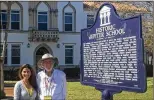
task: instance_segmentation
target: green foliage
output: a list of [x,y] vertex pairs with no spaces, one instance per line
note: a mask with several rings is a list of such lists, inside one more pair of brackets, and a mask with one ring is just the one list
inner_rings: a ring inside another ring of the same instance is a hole
[[152,52],[154,46],[152,45],[154,44],[153,41],[154,36],[153,31],[153,23],[152,22],[144,21],[142,23],[143,33],[144,45],[145,49],[149,51],[150,52]]
[[76,67],[78,68],[65,68],[64,71],[66,75],[67,78],[79,78],[80,76],[79,77],[80,73],[80,68]]
[[153,65],[146,65],[146,71],[147,77],[152,77],[153,75]]
[[6,98],[5,97],[6,95],[4,91],[0,91],[0,99]]
[[4,80],[9,80],[10,81],[15,80],[19,80],[18,73],[19,69],[17,69],[14,67],[13,67],[8,70],[4,70]]

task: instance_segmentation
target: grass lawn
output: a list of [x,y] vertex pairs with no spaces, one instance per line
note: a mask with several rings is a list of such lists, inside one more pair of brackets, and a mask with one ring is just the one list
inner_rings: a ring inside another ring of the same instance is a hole
[[[67,96],[67,100],[101,100],[101,92],[100,92],[93,87],[83,85],[82,86],[80,82],[67,82],[67,89],[68,93]],[[116,100],[154,100],[152,99],[153,97],[153,78],[147,78],[147,91],[144,93],[127,92],[126,91],[118,94],[115,94],[113,99]],[[5,83],[9,84],[14,83],[16,83],[16,81],[5,81]]]
[[[101,92],[98,91],[93,87],[81,85],[80,82],[68,82],[67,87],[68,85],[68,93],[67,100],[91,100],[89,99],[94,100],[101,100]],[[127,92],[122,91],[124,92],[117,94],[114,95],[114,100],[154,100],[152,99],[153,97],[153,78],[148,78],[147,81],[147,91],[144,93]]]

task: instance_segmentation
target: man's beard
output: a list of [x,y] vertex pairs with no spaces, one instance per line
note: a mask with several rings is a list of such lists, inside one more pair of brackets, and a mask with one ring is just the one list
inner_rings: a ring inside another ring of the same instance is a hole
[[51,69],[49,69],[45,67],[44,69],[49,72],[50,71],[53,69],[54,65],[54,63],[53,63],[50,68]]

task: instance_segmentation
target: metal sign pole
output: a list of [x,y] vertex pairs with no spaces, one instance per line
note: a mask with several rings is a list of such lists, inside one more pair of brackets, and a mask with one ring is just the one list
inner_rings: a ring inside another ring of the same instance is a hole
[[105,89],[95,88],[100,91],[102,95],[101,96],[101,100],[113,100],[113,95],[117,93],[121,93],[123,91],[117,90],[113,90]]
[[106,89],[107,90],[102,91],[102,100],[113,100],[113,95],[110,91]]

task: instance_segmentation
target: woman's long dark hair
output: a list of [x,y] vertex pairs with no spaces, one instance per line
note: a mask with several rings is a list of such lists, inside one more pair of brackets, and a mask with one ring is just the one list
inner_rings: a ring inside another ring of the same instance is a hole
[[31,75],[29,79],[28,78],[29,82],[34,89],[37,90],[36,76],[36,75],[32,67],[28,64],[25,64],[21,66],[19,70],[19,73],[18,74],[20,79],[22,80],[23,79],[22,72],[24,68],[28,68],[31,72]]

